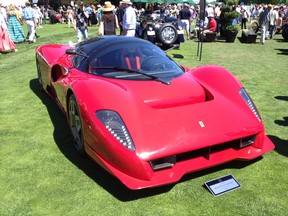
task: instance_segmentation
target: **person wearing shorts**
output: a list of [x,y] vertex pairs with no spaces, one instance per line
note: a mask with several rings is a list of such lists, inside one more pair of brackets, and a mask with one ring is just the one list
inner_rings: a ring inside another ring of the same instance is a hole
[[183,7],[179,12],[179,20],[180,18],[179,27],[184,30],[185,30],[187,39],[188,41],[190,38],[190,24],[192,16],[191,12],[189,8],[189,4],[185,3]]

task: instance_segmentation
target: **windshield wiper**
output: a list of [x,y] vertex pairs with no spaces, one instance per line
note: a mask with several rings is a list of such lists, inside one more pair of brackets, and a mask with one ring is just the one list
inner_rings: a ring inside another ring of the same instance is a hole
[[119,67],[113,66],[101,66],[99,67],[91,67],[91,69],[112,69],[118,71],[125,71],[134,73],[139,74],[152,78],[152,79],[160,82],[164,84],[169,85],[171,84],[171,78],[160,78],[154,75],[145,73],[137,70],[134,70],[126,68]]

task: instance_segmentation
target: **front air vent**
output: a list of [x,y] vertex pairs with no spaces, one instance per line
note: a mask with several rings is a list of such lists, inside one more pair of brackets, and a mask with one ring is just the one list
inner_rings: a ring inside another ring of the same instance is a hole
[[256,136],[254,135],[252,136],[246,137],[241,139],[240,142],[240,146],[238,147],[242,148],[245,147],[254,143],[255,141]]
[[151,161],[150,162],[151,166],[153,170],[159,170],[172,167],[176,162],[176,155],[168,157],[167,157]]

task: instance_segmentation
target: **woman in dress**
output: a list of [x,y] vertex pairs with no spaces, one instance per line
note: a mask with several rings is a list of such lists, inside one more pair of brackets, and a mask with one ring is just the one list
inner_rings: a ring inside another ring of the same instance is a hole
[[108,1],[106,2],[105,2],[103,7],[102,8],[102,14],[100,19],[99,34],[97,35],[116,35],[116,29],[120,28],[119,27],[119,25],[117,17],[114,12],[115,6],[110,3],[112,2]]
[[9,17],[8,30],[12,41],[15,43],[23,42],[25,38],[24,32],[22,27],[20,23],[21,22],[20,17],[20,11],[16,10],[18,9],[14,7],[16,6],[10,5],[8,15]]
[[0,55],[2,51],[10,51],[15,52],[17,51],[16,46],[12,40],[11,41],[10,36],[7,27],[4,17],[2,13],[0,13]]

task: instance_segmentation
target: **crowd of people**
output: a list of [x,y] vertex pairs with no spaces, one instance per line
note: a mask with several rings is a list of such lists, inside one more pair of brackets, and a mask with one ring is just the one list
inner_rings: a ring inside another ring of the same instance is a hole
[[[205,18],[200,18],[200,7],[195,5],[183,4],[151,4],[144,8],[142,3],[132,3],[131,0],[122,0],[118,6],[112,5],[110,1],[106,1],[103,5],[95,5],[93,4],[85,5],[81,2],[77,5],[62,5],[56,11],[48,5],[46,8],[42,5],[32,4],[28,0],[23,8],[16,5],[10,5],[4,8],[0,2],[1,11],[0,16],[0,53],[6,51],[17,52],[16,44],[22,42],[35,43],[37,38],[41,37],[36,33],[37,29],[43,28],[42,25],[48,23],[53,24],[58,23],[67,24],[68,28],[74,28],[77,33],[78,42],[88,38],[88,27],[95,25],[99,26],[97,35],[116,35],[118,28],[121,35],[130,36],[135,36],[136,26],[137,21],[141,15],[152,14],[158,10],[159,19],[169,18],[169,20],[177,20],[180,27],[185,31],[186,40],[192,39],[191,34],[193,31],[196,38],[198,30],[204,30],[204,35],[208,32],[219,32],[221,25],[220,19],[223,14],[222,10],[224,5],[213,5],[207,4],[205,12]],[[260,41],[263,45],[268,36],[273,39],[273,31],[275,31],[276,25],[281,25],[283,18],[288,16],[288,8],[284,5],[277,6],[267,5],[238,5],[231,8],[240,14],[234,21],[236,25],[240,25],[242,30],[247,28],[247,22],[255,19],[259,20],[259,26],[261,30],[261,37]],[[21,26],[27,24],[28,34],[24,35],[23,27]]]

